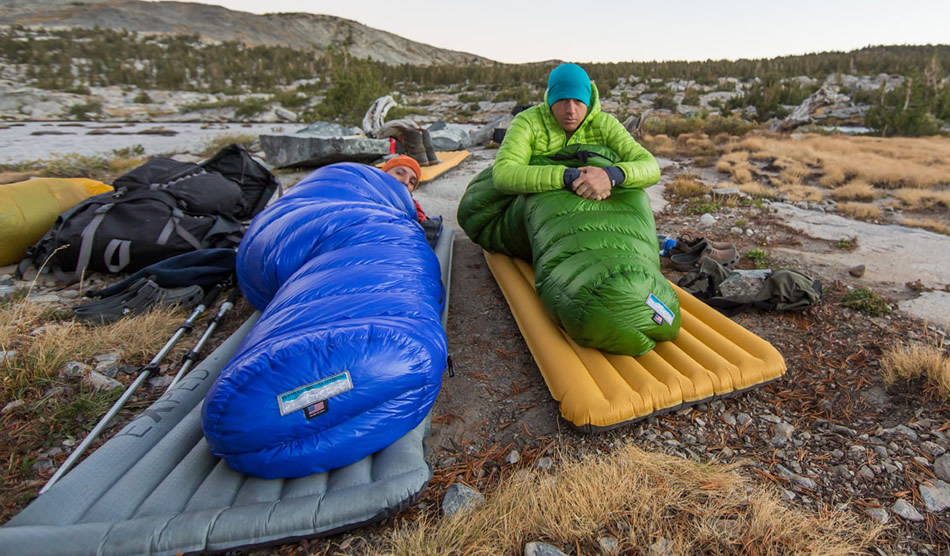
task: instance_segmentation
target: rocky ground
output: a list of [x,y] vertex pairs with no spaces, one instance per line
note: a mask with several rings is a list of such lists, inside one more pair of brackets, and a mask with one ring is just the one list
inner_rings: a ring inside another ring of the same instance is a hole
[[[950,538],[950,407],[923,381],[886,386],[881,375],[880,355],[897,343],[924,342],[942,345],[943,331],[901,311],[873,318],[840,305],[839,300],[850,288],[882,285],[875,277],[858,279],[847,274],[853,260],[810,266],[807,254],[828,248],[827,242],[795,227],[784,218],[781,206],[741,206],[724,211],[706,225],[675,202],[664,203],[660,187],[654,190],[658,230],[735,242],[741,254],[754,247],[767,247],[771,268],[792,267],[822,279],[826,289],[821,304],[800,313],[745,312],[733,319],[773,344],[783,355],[789,370],[782,378],[751,391],[657,416],[603,434],[581,434],[561,417],[478,246],[460,233],[455,244],[447,335],[455,376],[447,376],[436,404],[428,448],[435,477],[409,515],[427,508],[438,511],[448,486],[458,481],[489,493],[500,477],[527,466],[549,466],[562,457],[611,452],[627,444],[700,462],[737,462],[750,477],[779,486],[788,504],[819,512],[833,507],[888,525],[880,550],[886,553],[945,554]],[[494,158],[493,150],[475,149],[471,157],[445,176],[423,185],[416,196],[430,215],[441,215],[455,228],[454,206],[465,183]],[[320,540],[269,549],[268,553],[373,551],[392,522]],[[689,168],[689,160],[666,165],[666,177]],[[663,271],[673,282],[681,276],[665,261]],[[302,173],[284,173],[280,180],[293,184]],[[904,265],[905,260],[890,260],[892,269]],[[743,258],[739,267],[751,268],[751,261]],[[55,297],[52,286],[39,293]]]

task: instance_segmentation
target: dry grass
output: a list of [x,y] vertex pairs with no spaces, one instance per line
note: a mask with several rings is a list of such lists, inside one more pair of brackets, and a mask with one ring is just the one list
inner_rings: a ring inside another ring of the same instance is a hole
[[709,187],[694,177],[686,174],[680,174],[672,182],[666,185],[666,190],[675,196],[685,198],[702,196],[710,192]]
[[675,145],[672,139],[666,135],[660,134],[658,135],[647,135],[642,138],[642,143],[645,148],[655,156],[672,156],[675,152]]
[[950,191],[934,191],[918,189],[902,189],[894,192],[893,195],[901,202],[904,207],[911,209],[928,209],[941,207],[944,209],[950,209]]
[[788,174],[781,177],[782,181],[789,183],[798,176],[803,176],[811,172],[810,168],[820,169],[819,183],[827,187],[835,187],[856,178],[875,186],[891,189],[904,188],[924,188],[950,183],[950,139],[941,137],[917,138],[887,138],[805,135],[798,139],[791,139],[780,136],[760,136],[748,137],[739,142],[737,148],[749,152],[752,160],[771,160]]
[[403,522],[390,534],[388,552],[395,554],[521,554],[525,543],[539,540],[563,547],[578,547],[579,553],[598,552],[596,540],[605,528],[617,532],[621,553],[645,553],[662,538],[667,542],[668,554],[852,554],[867,551],[883,529],[853,515],[829,510],[815,515],[784,505],[773,488],[756,485],[731,466],[703,465],[662,454],[651,453],[629,446],[608,457],[568,463],[552,475],[539,475],[524,470],[502,484],[485,504],[469,512],[440,520],[431,517],[413,522]]
[[740,150],[737,150],[723,154],[715,166],[718,171],[730,174],[733,181],[738,184],[742,184],[751,182],[755,179],[753,174],[754,168],[749,161],[749,152]]
[[921,377],[927,378],[928,383],[936,387],[939,396],[945,400],[950,399],[950,357],[940,348],[932,345],[917,344],[892,348],[884,354],[881,360],[884,380],[889,386],[900,380],[909,380]]
[[795,185],[803,183],[811,172],[807,166],[799,161],[783,157],[775,160],[772,164],[780,169],[779,180],[782,184]]
[[[830,192],[831,197],[839,201],[856,201],[867,202],[872,201],[880,197],[881,193],[865,181],[855,180],[836,188]],[[920,191],[918,190],[905,190],[908,191]]]
[[837,210],[842,213],[850,217],[861,220],[872,220],[879,219],[882,213],[881,208],[874,204],[869,203],[846,202],[837,204]]
[[950,235],[950,225],[942,221],[934,219],[905,218],[902,222],[903,226],[922,228],[937,233],[945,235]]
[[744,183],[739,186],[740,191],[756,198],[762,198],[775,199],[779,198],[779,192],[770,187],[757,182],[747,182],[749,183]]
[[824,197],[823,190],[813,186],[801,185],[779,185],[778,190],[787,197],[789,201],[795,202],[799,201],[818,202],[822,201]]
[[[80,323],[71,319],[71,314],[64,310],[51,309],[28,301],[0,305],[0,351],[16,351],[16,358],[0,362],[0,399],[6,403],[15,398],[29,402],[51,386],[64,380],[58,373],[68,361],[91,362],[95,355],[119,351],[120,363],[135,366],[148,362],[184,320],[183,310],[158,309],[145,314],[125,317],[110,325],[98,326]],[[183,341],[177,346],[179,354],[188,350]],[[166,360],[174,361],[174,353]]]

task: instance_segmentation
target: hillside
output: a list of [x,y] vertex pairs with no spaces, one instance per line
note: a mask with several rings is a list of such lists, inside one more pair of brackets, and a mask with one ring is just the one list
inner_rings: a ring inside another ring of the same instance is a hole
[[222,7],[186,2],[147,2],[132,0],[82,2],[59,0],[42,0],[27,2],[20,0],[0,0],[0,25],[17,25],[46,28],[99,28],[149,34],[195,34],[205,41],[216,42],[236,41],[251,46],[282,46],[296,48],[313,48],[321,53],[331,46],[346,45],[351,55],[396,65],[406,63],[415,65],[484,63],[488,60],[476,55],[448,50],[412,41],[391,33],[368,27],[357,22],[332,16],[303,13],[289,13],[258,15],[230,10]]

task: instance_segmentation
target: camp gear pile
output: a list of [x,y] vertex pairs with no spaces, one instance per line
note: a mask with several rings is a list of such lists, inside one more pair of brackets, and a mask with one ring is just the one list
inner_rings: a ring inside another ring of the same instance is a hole
[[264,478],[300,477],[346,466],[388,446],[422,422],[435,400],[446,365],[447,347],[441,316],[444,295],[439,261],[429,246],[406,187],[387,174],[368,166],[343,162],[316,170],[253,220],[237,253],[237,276],[243,295],[263,313],[235,356],[209,390],[202,413],[202,424],[210,449],[236,470]]
[[[526,195],[511,195],[499,192],[494,186],[490,167],[478,175],[469,185],[459,204],[458,221],[469,237],[489,252],[500,253],[534,262],[536,290],[551,318],[579,344],[615,353],[636,356],[651,350],[657,342],[675,338],[680,326],[679,300],[660,270],[655,224],[648,196],[642,189],[613,188],[609,198],[602,201],[587,200],[566,189]],[[617,163],[617,155],[603,146],[571,145],[555,155],[532,158],[531,165],[608,166]]]
[[278,185],[274,176],[239,145],[230,145],[203,164],[192,164],[157,157],[115,180],[115,191],[90,197],[59,216],[45,236],[27,250],[20,272],[31,262],[38,268],[45,264],[61,278],[73,281],[79,280],[85,272],[132,272],[175,255],[204,248],[237,246],[243,231],[241,220],[250,218],[264,207]]

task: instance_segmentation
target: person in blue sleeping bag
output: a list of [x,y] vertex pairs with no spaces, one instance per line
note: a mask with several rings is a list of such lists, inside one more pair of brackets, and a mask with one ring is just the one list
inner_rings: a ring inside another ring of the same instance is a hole
[[447,357],[446,336],[440,320],[444,295],[439,263],[417,221],[417,210],[407,187],[391,175],[369,166],[344,162],[315,170],[253,220],[238,250],[236,265],[241,292],[263,314],[209,391],[202,409],[202,425],[210,450],[238,471],[265,478],[297,477],[347,466],[388,446],[419,424],[426,417],[439,391]]

